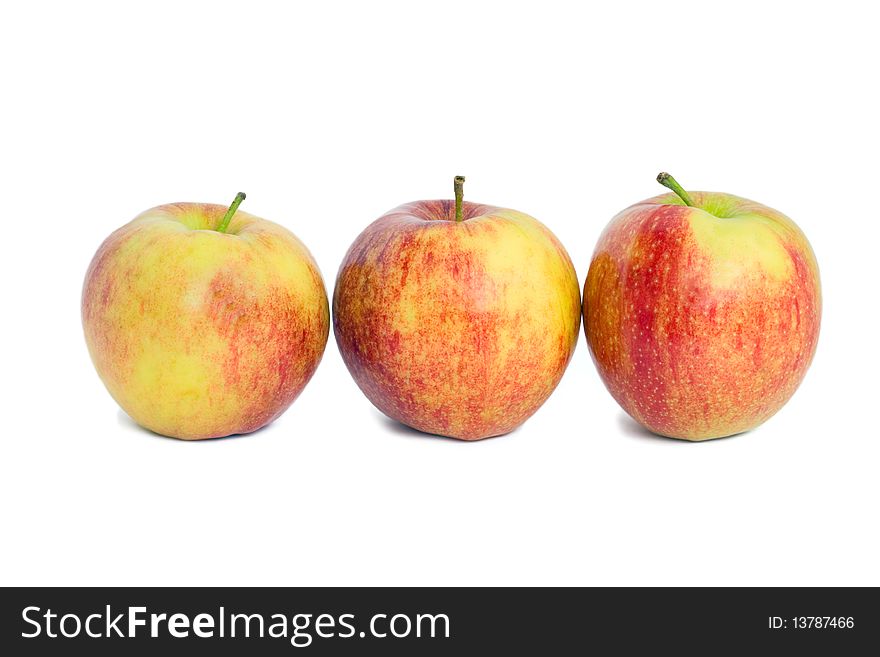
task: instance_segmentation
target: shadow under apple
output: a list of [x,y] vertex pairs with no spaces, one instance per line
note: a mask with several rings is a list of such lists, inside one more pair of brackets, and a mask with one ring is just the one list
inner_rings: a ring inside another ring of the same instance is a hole
[[162,439],[179,443],[192,443],[219,442],[229,439],[244,439],[254,437],[268,431],[276,422],[271,422],[252,432],[244,434],[233,434],[226,436],[196,440],[184,440],[160,434],[152,431],[138,424],[127,414],[121,408],[117,410],[117,422],[119,426],[142,435]]
[[642,426],[623,411],[620,411],[617,419],[619,427],[622,433],[628,437],[657,442],[688,444],[711,443],[722,441],[738,436],[743,436],[749,434],[752,430],[722,437],[699,441],[692,441],[680,438],[676,438],[657,434]]
[[427,433],[411,427],[389,417],[374,408],[373,414],[376,419],[378,424],[390,432],[399,436],[424,440],[440,440],[449,443],[482,443],[514,434],[519,431],[520,426],[508,433],[479,440],[473,441],[464,440],[440,435]]

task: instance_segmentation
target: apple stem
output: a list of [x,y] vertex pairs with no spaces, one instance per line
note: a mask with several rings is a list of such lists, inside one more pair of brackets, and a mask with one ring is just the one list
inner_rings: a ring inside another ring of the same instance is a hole
[[227,230],[233,216],[242,202],[246,198],[246,194],[243,192],[239,192],[227,210],[216,230],[221,233],[225,233]]
[[463,219],[463,187],[465,180],[465,176],[455,176],[454,181],[455,207],[455,221],[460,223]]
[[694,207],[694,203],[690,196],[678,182],[669,174],[665,172],[661,172],[657,177],[657,182],[673,191],[687,206]]

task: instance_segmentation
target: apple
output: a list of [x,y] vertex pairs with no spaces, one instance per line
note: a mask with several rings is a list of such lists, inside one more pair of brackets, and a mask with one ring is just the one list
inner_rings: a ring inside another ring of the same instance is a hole
[[630,416],[655,434],[695,441],[729,436],[755,428],[777,412],[791,397],[802,380],[814,356],[820,327],[821,295],[817,263],[809,242],[794,222],[780,212],[750,200],[723,193],[686,191],[670,176],[662,172],[657,180],[675,192],[638,202],[613,218],[597,242],[584,289],[584,330],[594,362],[610,393]]
[[333,300],[335,335],[343,360],[361,390],[378,409],[397,421],[424,432],[466,440],[477,440],[510,432],[533,414],[556,388],[573,354],[580,326],[580,290],[571,260],[558,239],[536,219],[517,211],[463,201],[463,176],[455,179],[455,201],[419,201],[403,205],[378,218],[360,234],[349,249],[339,269]]
[[179,203],[160,206],[146,211],[109,236],[97,251],[87,271],[82,296],[82,321],[89,352],[99,375],[112,396],[134,421],[155,433],[182,439],[205,439],[255,431],[278,417],[297,397],[316,370],[325,348],[329,329],[329,308],[323,281],[316,264],[306,247],[291,233],[277,224],[237,210],[245,194],[239,194],[229,208],[213,204]]

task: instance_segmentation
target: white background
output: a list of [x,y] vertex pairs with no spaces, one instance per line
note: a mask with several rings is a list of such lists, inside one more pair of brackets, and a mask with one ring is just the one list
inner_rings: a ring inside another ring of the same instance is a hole
[[[699,2],[482,2],[166,3],[16,3],[3,10],[0,181],[3,233],[2,368],[3,428],[0,452],[0,581],[4,584],[247,585],[730,584],[880,584],[878,525],[878,225],[878,17],[869,3]],[[105,392],[89,361],[79,322],[80,283],[94,251],[108,234],[144,209],[173,200],[228,203],[239,189],[247,192],[246,210],[291,228],[313,250],[331,294],[337,266],[351,241],[372,220],[403,201],[450,196],[453,174],[467,175],[466,198],[523,210],[546,223],[569,249],[582,285],[598,234],[617,210],[662,191],[653,176],[669,170],[688,188],[733,192],[778,208],[798,222],[814,246],[822,271],[825,311],[817,356],[799,392],[777,416],[748,435],[698,445],[652,437],[637,428],[606,393],[582,339],[557,393],[518,432],[474,444],[422,436],[387,421],[362,395],[343,366],[332,337],[314,380],[281,420],[251,436],[195,443],[159,438],[135,427]]]

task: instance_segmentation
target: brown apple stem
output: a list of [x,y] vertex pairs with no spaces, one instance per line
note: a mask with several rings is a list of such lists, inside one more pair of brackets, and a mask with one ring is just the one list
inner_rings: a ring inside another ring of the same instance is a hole
[[669,174],[665,172],[661,172],[657,177],[657,182],[673,191],[683,202],[687,206],[691,207],[695,206],[690,196],[678,182]]
[[233,216],[242,202],[246,198],[246,194],[243,192],[239,192],[227,210],[216,230],[221,233],[225,233],[227,230]]
[[455,176],[454,181],[455,207],[455,221],[460,223],[463,219],[463,187],[465,180],[465,176]]

